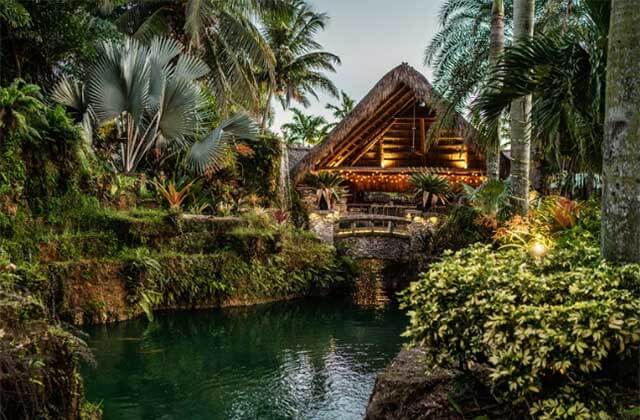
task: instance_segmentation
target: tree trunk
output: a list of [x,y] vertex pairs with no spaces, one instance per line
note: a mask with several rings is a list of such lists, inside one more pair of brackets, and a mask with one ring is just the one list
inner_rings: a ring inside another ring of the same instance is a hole
[[[504,49],[504,4],[503,0],[493,0],[491,24],[490,45],[489,62],[491,66],[496,65]],[[499,130],[495,134],[495,138],[486,146],[486,166],[488,179],[493,180],[498,180],[500,175],[500,139]]]
[[[511,105],[511,147],[512,163],[511,172],[512,182],[511,187],[514,212],[522,216],[528,216],[529,177],[530,165],[531,121],[532,99],[531,94],[527,96],[514,100]],[[514,39],[516,43],[524,41],[533,37],[535,6],[535,0],[514,0]]]
[[603,181],[601,247],[603,256],[610,260],[625,262],[640,262],[640,75],[638,71],[640,59],[640,12],[637,2],[626,0],[613,0],[610,24],[607,71],[605,126],[605,138],[603,144]]
[[270,85],[268,88],[268,94],[262,119],[261,127],[261,131],[263,134],[266,133],[267,125],[269,117],[270,108],[270,104],[273,96],[273,89]]

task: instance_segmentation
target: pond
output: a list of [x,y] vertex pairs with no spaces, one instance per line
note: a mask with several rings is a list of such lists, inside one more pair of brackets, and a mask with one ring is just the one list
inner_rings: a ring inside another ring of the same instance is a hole
[[106,419],[362,419],[377,374],[398,352],[402,344],[400,335],[405,325],[405,317],[393,304],[360,306],[350,301],[326,299],[307,299],[241,308],[159,314],[154,323],[141,319],[112,325],[87,328],[89,342],[97,361],[97,368],[86,367],[83,371],[87,396],[92,403],[101,401]]

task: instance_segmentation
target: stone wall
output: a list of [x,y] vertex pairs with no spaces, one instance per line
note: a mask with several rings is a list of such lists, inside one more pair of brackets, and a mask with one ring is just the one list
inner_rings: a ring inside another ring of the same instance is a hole
[[363,259],[377,259],[397,261],[408,261],[412,259],[412,255],[410,247],[410,238],[375,233],[377,234],[367,235],[350,236],[335,238],[335,246],[345,250],[346,254],[354,258]]

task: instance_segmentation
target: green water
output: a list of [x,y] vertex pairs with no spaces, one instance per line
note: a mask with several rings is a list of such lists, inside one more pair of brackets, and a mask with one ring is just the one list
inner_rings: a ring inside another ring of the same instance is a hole
[[87,328],[98,366],[84,369],[86,391],[91,402],[101,401],[106,419],[361,419],[377,374],[401,348],[400,334],[405,324],[405,317],[391,305],[380,308],[364,307],[348,302],[329,300],[301,300],[245,308],[161,314],[152,325],[143,319],[107,326]]

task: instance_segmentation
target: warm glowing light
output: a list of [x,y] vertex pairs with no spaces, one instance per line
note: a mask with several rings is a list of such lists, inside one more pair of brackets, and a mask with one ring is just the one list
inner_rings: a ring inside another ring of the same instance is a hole
[[543,244],[539,242],[535,242],[531,247],[531,254],[536,257],[543,257],[547,252],[547,247]]
[[434,225],[438,224],[439,220],[440,219],[436,216],[432,216],[428,219],[431,224]]

